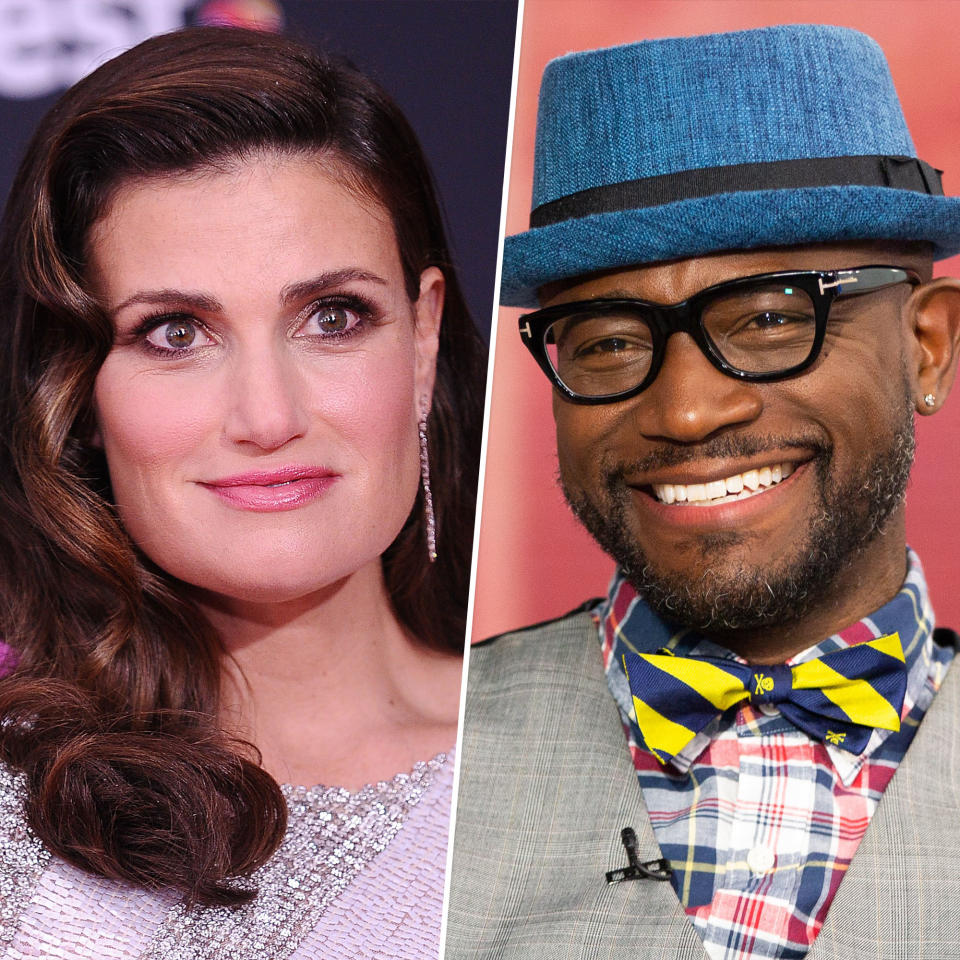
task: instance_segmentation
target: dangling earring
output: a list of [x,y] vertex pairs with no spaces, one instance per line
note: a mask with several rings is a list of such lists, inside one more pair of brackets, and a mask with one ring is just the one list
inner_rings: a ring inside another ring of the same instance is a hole
[[436,525],[430,481],[428,452],[427,425],[427,414],[425,410],[421,415],[418,426],[419,442],[419,453],[421,477],[424,494],[424,508],[426,527],[426,534],[428,557],[431,564],[437,560],[436,539]]

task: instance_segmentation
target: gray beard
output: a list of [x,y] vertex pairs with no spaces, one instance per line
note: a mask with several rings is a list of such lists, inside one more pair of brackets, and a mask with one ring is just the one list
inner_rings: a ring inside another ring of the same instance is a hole
[[[560,482],[573,512],[605,551],[617,562],[627,578],[660,617],[712,635],[753,629],[800,620],[816,608],[842,570],[879,535],[893,512],[903,503],[915,449],[913,413],[908,394],[899,423],[885,449],[878,450],[849,476],[830,481],[833,447],[801,440],[800,445],[814,448],[819,501],[804,540],[797,544],[793,561],[776,569],[742,565],[717,570],[705,562],[703,574],[693,581],[676,572],[664,573],[630,536],[628,521],[632,495],[624,477],[630,472],[683,463],[694,458],[686,448],[668,448],[636,464],[620,464],[605,471],[600,495],[594,500]],[[759,441],[748,438],[722,437],[697,447],[696,458],[751,456],[764,450],[797,444],[797,438]],[[737,534],[724,532],[699,538],[703,558],[739,539]]]

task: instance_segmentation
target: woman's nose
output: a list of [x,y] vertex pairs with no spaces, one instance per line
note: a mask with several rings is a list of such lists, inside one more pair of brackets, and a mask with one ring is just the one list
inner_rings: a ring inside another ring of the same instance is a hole
[[224,426],[226,435],[231,442],[251,444],[268,451],[277,449],[304,433],[308,422],[300,373],[294,360],[282,346],[240,351],[228,368],[227,407]]

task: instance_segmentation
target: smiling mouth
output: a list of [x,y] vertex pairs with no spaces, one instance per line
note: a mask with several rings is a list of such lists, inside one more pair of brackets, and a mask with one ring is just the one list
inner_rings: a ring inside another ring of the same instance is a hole
[[679,504],[694,506],[709,506],[746,499],[766,492],[794,472],[796,464],[792,462],[782,462],[756,469],[752,469],[729,477],[704,483],[680,484],[653,484],[651,488],[659,502],[670,505]]
[[339,474],[323,466],[290,465],[264,471],[251,471],[206,482],[200,481],[200,485],[216,495],[229,506],[241,510],[256,512],[271,512],[293,510],[313,502],[325,494],[340,478]]

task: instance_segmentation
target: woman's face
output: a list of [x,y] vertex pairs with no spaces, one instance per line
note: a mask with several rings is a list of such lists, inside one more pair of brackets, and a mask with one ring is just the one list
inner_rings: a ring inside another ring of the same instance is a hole
[[413,504],[419,477],[417,424],[421,407],[432,392],[444,280],[436,267],[423,271],[418,301],[408,299],[392,224],[386,209],[353,193],[321,159],[270,155],[239,161],[230,169],[132,183],[120,188],[89,240],[92,285],[112,318],[116,342],[98,374],[94,389],[95,442],[103,448],[120,517],[131,538],[157,565],[179,579],[224,597],[268,602],[296,600],[374,564],[399,531]]

